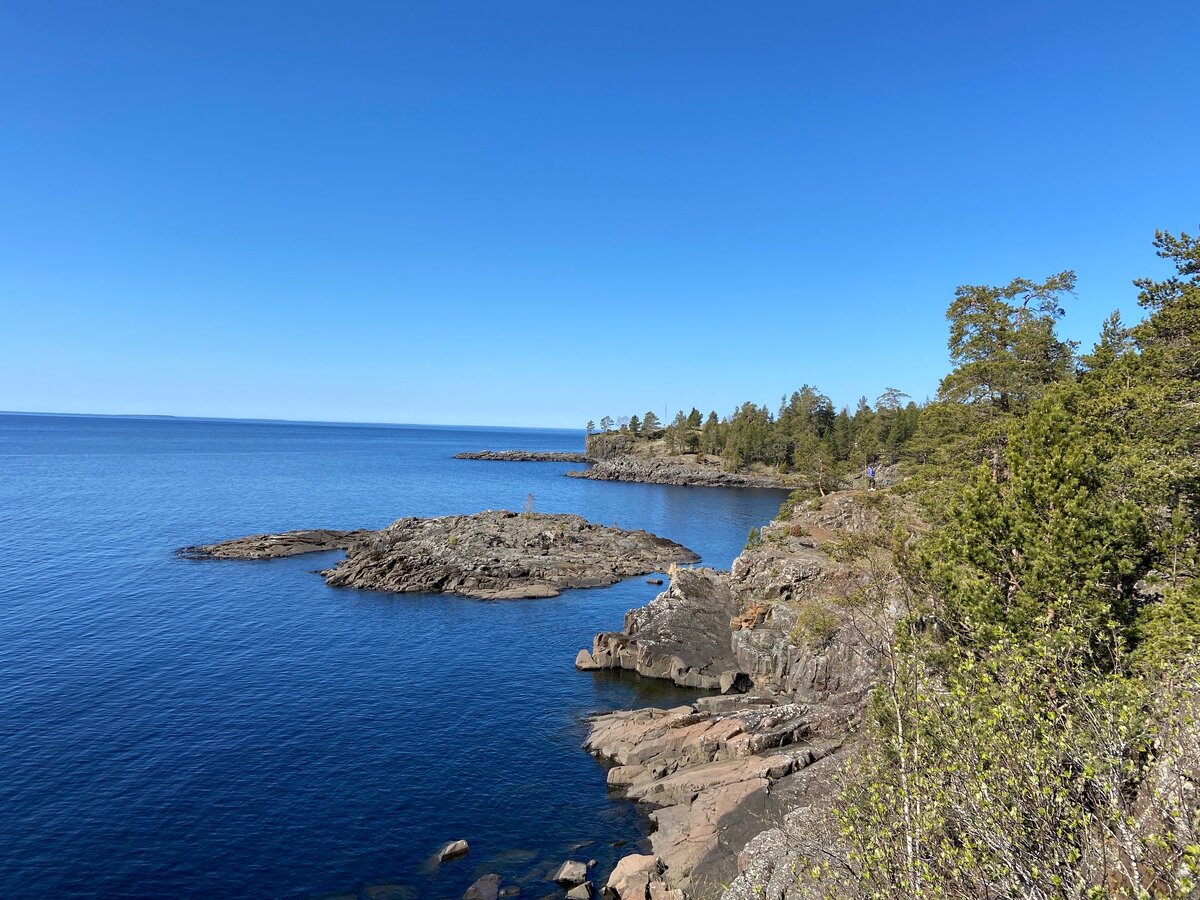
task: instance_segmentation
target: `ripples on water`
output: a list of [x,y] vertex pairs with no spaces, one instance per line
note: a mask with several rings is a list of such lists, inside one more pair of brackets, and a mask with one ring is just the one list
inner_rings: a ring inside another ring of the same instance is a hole
[[[578,450],[582,433],[1,415],[0,428],[0,896],[170,896],[309,897],[342,892],[393,896],[458,897],[477,876],[493,871],[538,879],[568,856],[610,864],[645,838],[646,824],[631,804],[606,798],[603,767],[581,750],[584,715],[600,709],[681,702],[690,696],[660,682],[573,670],[574,655],[596,631],[620,628],[625,609],[646,603],[658,589],[639,579],[547,600],[488,603],[447,596],[395,596],[328,588],[312,570],[328,565],[338,553],[267,562],[188,562],[170,555],[176,547],[251,533],[309,527],[379,527],[399,517],[521,508],[531,492],[538,511],[579,513],[596,522],[648,529],[701,552],[705,564],[727,567],[750,529],[772,518],[780,493],[605,483],[562,477],[573,465],[455,461],[454,452],[485,449]],[[440,844],[459,837],[472,843],[470,856],[432,869],[426,862]],[[534,879],[521,896],[553,895],[552,884]]]

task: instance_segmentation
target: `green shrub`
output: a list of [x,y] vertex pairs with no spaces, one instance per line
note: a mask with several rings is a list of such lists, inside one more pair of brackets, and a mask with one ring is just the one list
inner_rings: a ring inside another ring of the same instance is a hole
[[816,647],[825,643],[837,632],[841,625],[841,620],[833,610],[820,605],[810,605],[802,608],[797,612],[795,624],[789,632],[789,641],[796,646]]

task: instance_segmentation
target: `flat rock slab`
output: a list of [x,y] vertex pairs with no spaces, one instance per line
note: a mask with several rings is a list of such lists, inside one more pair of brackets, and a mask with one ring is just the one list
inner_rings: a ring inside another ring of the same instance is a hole
[[533,462],[564,462],[583,463],[591,461],[589,457],[583,453],[571,452],[549,452],[516,450],[494,451],[486,451],[458,453],[454,455],[454,459],[496,461]]
[[487,600],[552,597],[567,589],[607,586],[627,577],[665,570],[672,564],[697,562],[699,557],[684,546],[641,530],[633,531],[593,524],[579,516],[488,511],[472,515],[400,519],[382,530],[349,532],[313,531],[256,536],[180,550],[182,556],[201,559],[265,559],[331,549],[346,549],[347,557],[331,569],[320,572],[329,585],[398,593],[450,593]]
[[259,534],[212,544],[186,547],[176,551],[179,556],[189,559],[230,559],[253,560],[280,558],[316,552],[348,549],[352,544],[369,536],[374,533],[366,530],[349,531],[324,529],[290,531],[276,534]]

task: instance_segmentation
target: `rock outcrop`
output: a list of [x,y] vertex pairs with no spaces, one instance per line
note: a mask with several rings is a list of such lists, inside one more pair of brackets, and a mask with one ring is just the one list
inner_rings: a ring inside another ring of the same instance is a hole
[[740,683],[736,660],[729,641],[728,619],[738,610],[730,590],[727,576],[710,569],[678,569],[671,572],[671,586],[646,606],[626,613],[623,632],[604,632],[596,635],[591,652],[582,649],[575,662],[579,669],[618,668],[634,671],[645,676],[669,679],[679,686],[726,690]]
[[797,486],[785,475],[747,471],[726,471],[718,461],[708,458],[699,463],[694,456],[646,456],[625,453],[600,459],[588,469],[566,472],[569,477],[599,480],[662,484],[683,486],[777,488],[785,489]]
[[337,548],[346,549],[346,559],[321,573],[329,585],[399,593],[449,593],[489,600],[556,596],[566,589],[611,585],[625,577],[664,570],[673,564],[697,562],[700,557],[681,545],[644,531],[632,531],[593,524],[578,516],[488,511],[472,515],[400,519],[380,531],[339,532],[325,531],[291,532],[281,535],[260,535],[180,551],[192,558],[219,559],[262,559]]
[[662,570],[673,563],[698,561],[696,554],[681,545],[643,531],[631,531],[593,524],[578,516],[490,511],[470,516],[402,519],[349,548],[346,559],[323,574],[329,585],[395,592],[453,593],[481,599],[552,597],[569,588],[587,588],[613,584],[624,577]]
[[323,529],[293,531],[275,534],[257,534],[213,544],[185,547],[175,552],[183,558],[200,560],[223,559],[261,560],[279,558],[331,550],[346,550],[354,543],[369,536],[372,532],[364,530],[347,531]]
[[656,829],[651,838],[660,889],[689,898],[718,898],[729,884],[729,900],[761,896],[790,897],[802,855],[795,839],[797,827],[810,839],[835,840],[827,814],[835,792],[833,775],[856,752],[858,728],[897,609],[897,587],[886,543],[885,513],[894,521],[899,507],[883,493],[842,492],[811,503],[786,503],[780,518],[762,530],[763,542],[741,554],[728,574],[702,569],[675,572],[670,587],[644,608],[627,613],[624,632],[597,634],[591,651],[581,651],[576,665],[625,668],[685,685],[726,691],[674,710],[642,709],[593,717],[586,749],[615,764],[608,775],[609,788],[650,807]]
[[841,730],[852,724],[845,709],[790,703],[782,697],[749,695],[735,698],[704,698],[696,704],[667,711],[646,709],[595,716],[586,747],[595,754],[616,764],[608,773],[609,787],[628,798],[654,807],[650,815],[656,827],[650,838],[666,886],[688,897],[714,896],[715,888],[736,876],[736,854],[771,821],[768,812],[782,813],[772,795],[779,784],[794,792],[793,784],[811,766],[838,752],[845,741],[840,731],[829,727],[839,715]]
[[455,454],[454,459],[515,462],[561,462],[582,463],[589,462],[590,458],[583,453],[553,451],[549,452],[516,450],[494,451],[488,450],[476,452],[466,452]]

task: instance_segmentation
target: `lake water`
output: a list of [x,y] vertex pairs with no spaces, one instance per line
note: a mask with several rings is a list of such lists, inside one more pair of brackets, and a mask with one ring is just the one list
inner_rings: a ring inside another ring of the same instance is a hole
[[[531,492],[538,512],[576,512],[598,523],[643,528],[690,546],[710,565],[727,568],[750,530],[774,516],[780,493],[608,483],[563,477],[567,464],[458,461],[454,452],[486,449],[579,450],[582,432],[228,422],[197,420],[0,415],[0,896],[459,897],[474,878],[493,871],[524,882],[521,897],[562,896],[543,877],[566,858],[597,859],[602,869],[645,842],[648,824],[632,804],[606,796],[604,768],[581,749],[586,714],[603,709],[676,704],[692,695],[632,675],[575,672],[573,658],[597,631],[619,629],[626,609],[644,604],[659,590],[638,577],[606,589],[567,592],[556,599],[489,603],[441,595],[391,595],[328,588],[312,570],[329,565],[337,553],[264,562],[193,562],[174,558],[173,548],[258,532],[311,527],[381,527],[396,518],[521,508]],[[468,857],[431,868],[427,860],[441,844],[460,837],[472,844]]]

